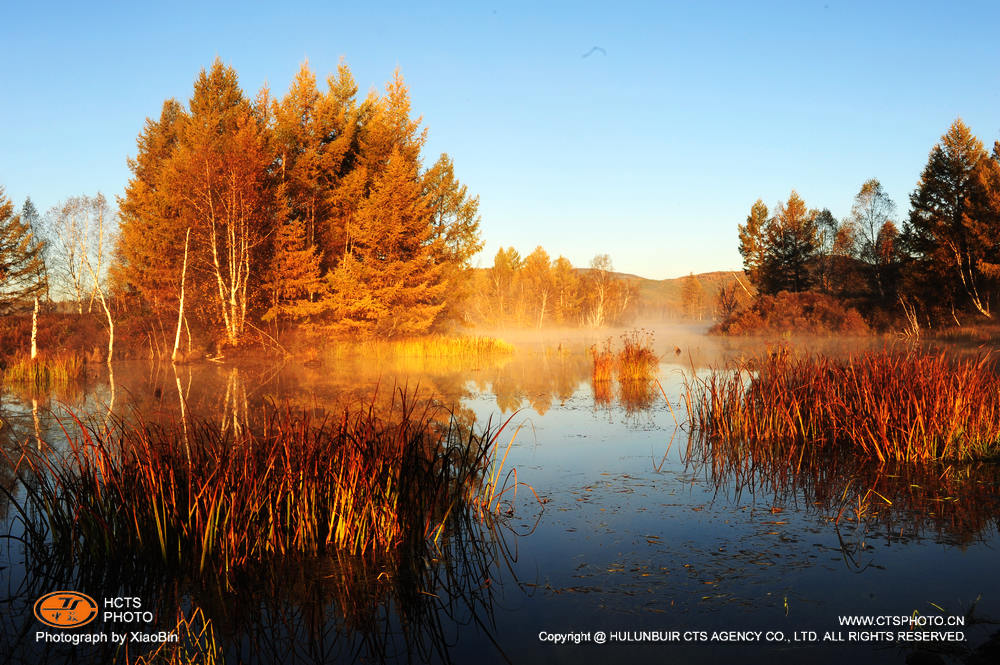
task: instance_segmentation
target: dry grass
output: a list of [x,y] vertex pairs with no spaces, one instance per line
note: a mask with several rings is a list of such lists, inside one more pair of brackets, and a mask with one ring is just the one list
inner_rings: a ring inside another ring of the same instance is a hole
[[616,369],[620,381],[640,381],[645,382],[655,378],[658,366],[659,360],[653,349],[654,343],[654,336],[652,331],[646,330],[634,330],[621,335],[622,347],[617,356]]
[[29,541],[84,560],[158,560],[169,567],[221,573],[289,554],[315,555],[333,551],[354,555],[388,555],[405,544],[439,538],[451,518],[470,513],[487,520],[518,483],[501,473],[506,456],[498,461],[495,447],[503,427],[477,435],[456,426],[442,428],[432,407],[419,408],[400,391],[392,414],[376,416],[374,408],[318,421],[306,414],[274,410],[253,428],[222,430],[218,424],[176,422],[165,427],[120,421],[100,430],[77,424],[68,455],[24,445],[14,466],[35,476],[27,486],[29,509],[21,509]]
[[610,383],[616,375],[620,382],[648,382],[656,377],[659,360],[653,349],[654,339],[652,331],[644,330],[633,330],[621,335],[621,349],[616,351],[613,340],[609,338],[599,348],[596,344],[589,349],[592,360],[592,384]]
[[596,345],[590,347],[589,351],[593,362],[592,369],[592,384],[609,384],[613,379],[616,356],[615,352],[612,347],[612,341],[609,339],[604,342],[603,346],[599,347]]
[[513,354],[515,349],[513,345],[496,338],[479,336],[457,337],[437,335],[423,337],[394,340],[372,340],[352,342],[340,342],[329,347],[328,353],[335,357],[343,357],[360,355],[377,358],[415,358],[480,359]]
[[772,353],[689,382],[686,399],[694,437],[722,448],[735,458],[765,457],[797,468],[832,452],[845,452],[882,463],[982,459],[996,456],[1000,450],[1000,377],[990,357],[966,360],[915,352],[900,354],[885,351],[864,353],[842,360],[812,355],[795,355],[785,352]]
[[26,386],[32,386],[42,390],[48,389],[56,386],[65,386],[84,377],[84,363],[81,356],[74,352],[63,352],[51,354],[41,354],[33,360],[27,353],[17,354],[11,361],[7,368],[3,370],[3,378],[5,382]]

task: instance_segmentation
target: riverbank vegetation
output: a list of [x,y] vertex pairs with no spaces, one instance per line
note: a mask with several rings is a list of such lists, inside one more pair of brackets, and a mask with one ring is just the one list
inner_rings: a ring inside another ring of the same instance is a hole
[[76,422],[66,455],[48,447],[25,444],[17,457],[8,460],[17,471],[33,479],[24,485],[30,509],[20,511],[30,544],[75,559],[69,565],[95,561],[148,561],[174,569],[223,573],[287,555],[316,555],[326,552],[383,557],[415,542],[438,541],[465,514],[490,521],[516,490],[496,453],[503,426],[476,434],[452,422],[443,426],[435,409],[398,394],[392,411],[360,410],[313,419],[306,413],[274,410],[254,425],[223,427],[212,421],[189,421],[183,416],[162,426],[114,419],[108,426],[88,427]]
[[79,355],[70,352],[61,352],[52,354],[45,353],[33,358],[26,354],[14,355],[0,372],[4,384],[17,384],[23,387],[44,391],[59,386],[65,386],[82,378],[86,368]]
[[784,291],[774,295],[762,295],[734,310],[710,330],[714,333],[732,335],[763,334],[864,335],[869,333],[869,328],[860,314],[853,308],[847,308],[842,301],[826,294],[811,292],[796,293]]
[[772,460],[792,469],[820,458],[845,454],[876,461],[912,463],[964,460],[993,459],[1000,455],[1000,375],[995,360],[988,356],[972,359],[956,359],[944,354],[884,351],[863,353],[843,359],[791,352],[782,348],[690,380],[685,398],[694,438],[729,451],[730,456]]

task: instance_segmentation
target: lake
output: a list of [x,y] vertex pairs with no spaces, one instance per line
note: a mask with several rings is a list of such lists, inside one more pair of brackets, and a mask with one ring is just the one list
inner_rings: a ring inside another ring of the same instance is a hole
[[[416,561],[290,556],[264,570],[236,571],[226,580],[145,570],[61,568],[26,556],[16,503],[29,503],[10,459],[2,468],[4,539],[0,555],[4,662],[102,662],[125,657],[124,648],[111,643],[73,645],[37,637],[43,630],[57,635],[170,632],[178,610],[200,609],[210,621],[224,662],[445,662],[468,663],[739,662],[991,662],[997,653],[1000,592],[997,560],[1000,471],[995,463],[893,468],[834,458],[821,468],[725,467],[689,440],[683,396],[686,382],[737,355],[759,351],[761,344],[731,344],[687,330],[658,330],[659,385],[594,384],[587,347],[605,334],[515,338],[516,353],[488,360],[331,357],[190,364],[176,367],[133,361],[89,369],[87,383],[39,395],[10,387],[0,401],[6,451],[39,437],[55,445],[80,431],[69,412],[101,425],[110,412],[151,422],[179,417],[208,420],[225,429],[251,427],[261,412],[284,408],[334,414],[366,405],[385,409],[399,392],[446,406],[461,428],[508,423],[498,438],[504,474],[516,468],[517,491],[503,495],[497,519],[488,526],[474,523]],[[104,604],[96,621],[75,630],[46,629],[33,615],[33,606],[46,592],[76,590]],[[130,641],[128,659],[151,648],[150,643]]]

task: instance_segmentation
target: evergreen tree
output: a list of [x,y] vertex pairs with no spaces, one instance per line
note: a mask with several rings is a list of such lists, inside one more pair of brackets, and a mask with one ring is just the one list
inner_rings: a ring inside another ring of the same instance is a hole
[[144,128],[137,141],[138,149],[136,157],[127,161],[132,174],[123,196],[118,198],[119,218],[119,235],[114,264],[111,271],[112,282],[118,290],[131,294],[155,316],[162,317],[158,330],[163,330],[163,319],[169,320],[166,314],[175,310],[179,295],[177,280],[180,274],[186,230],[178,216],[178,202],[168,196],[164,179],[164,168],[177,144],[180,127],[187,116],[178,101],[170,99],[164,102],[159,120],[147,119]]
[[799,195],[793,189],[786,203],[779,203],[772,218],[765,228],[765,248],[761,267],[760,290],[765,293],[776,293],[784,290],[793,291],[803,291],[808,289],[811,283],[810,268],[819,245],[816,221],[818,212],[809,210]]
[[22,222],[26,224],[33,237],[41,244],[41,255],[42,263],[38,277],[44,284],[44,298],[51,302],[49,273],[50,251],[50,244],[44,238],[42,217],[29,196],[25,199],[20,213]]
[[990,158],[979,141],[961,120],[957,119],[932,149],[916,189],[910,196],[911,211],[908,223],[904,229],[904,242],[914,262],[914,272],[927,300],[936,300],[935,292],[941,292],[935,283],[951,283],[978,312],[987,317],[991,316],[989,299],[990,277],[982,269],[1000,263],[997,253],[997,214],[991,203],[989,193],[998,177],[996,161]]
[[762,277],[761,272],[764,260],[765,230],[768,223],[768,209],[762,200],[758,199],[752,206],[745,225],[739,225],[738,230],[740,243],[739,250],[743,259],[745,273],[753,284],[760,287]]
[[431,218],[434,238],[440,240],[441,255],[437,258],[443,267],[443,280],[447,283],[448,301],[443,317],[449,319],[460,319],[462,310],[466,310],[472,282],[470,261],[483,247],[480,235],[479,199],[469,195],[467,187],[459,182],[455,175],[453,162],[448,155],[443,154],[422,176],[425,194],[432,212]]
[[13,203],[6,197],[4,189],[0,186],[0,312],[7,313],[15,308],[24,307],[33,299],[40,296],[44,292],[42,244],[32,233],[28,223],[24,222],[19,214],[15,213]]
[[306,226],[300,219],[293,219],[281,225],[277,230],[271,262],[263,286],[270,295],[271,305],[262,318],[266,321],[282,319],[301,319],[319,312],[319,307],[314,301],[314,296],[320,291],[321,285],[320,261],[316,246],[308,243]]
[[393,151],[383,173],[376,181],[370,193],[359,205],[349,252],[332,272],[328,280],[330,290],[324,304],[338,327],[359,334],[374,334],[385,337],[421,334],[430,329],[444,306],[446,285],[441,264],[435,259],[440,255],[442,240],[434,238],[430,207],[417,174],[417,165],[401,151]]

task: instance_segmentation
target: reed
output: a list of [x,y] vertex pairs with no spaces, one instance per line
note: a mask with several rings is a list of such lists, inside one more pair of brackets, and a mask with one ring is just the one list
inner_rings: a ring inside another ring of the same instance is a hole
[[55,386],[64,386],[80,379],[84,376],[85,365],[81,356],[73,352],[62,352],[51,354],[41,354],[33,360],[28,353],[17,354],[3,372],[3,377],[6,382],[23,386],[32,386],[42,390],[48,389]]
[[614,370],[616,355],[613,349],[611,339],[607,339],[601,347],[595,345],[591,346],[589,350],[592,360],[592,382],[594,385],[601,384],[609,384],[613,379]]
[[616,363],[616,370],[620,381],[636,381],[647,382],[654,378],[658,367],[659,359],[653,349],[654,343],[654,337],[652,331],[644,330],[632,330],[621,335],[622,347],[617,356]]
[[134,660],[126,656],[123,662],[138,665],[219,665],[224,662],[222,651],[217,642],[211,620],[206,617],[201,609],[197,608],[187,616],[179,610],[176,624],[171,632],[178,637],[176,642],[165,642],[149,653],[140,655]]
[[509,343],[496,338],[481,336],[457,336],[433,335],[424,337],[393,340],[376,340],[341,342],[332,346],[330,353],[335,357],[346,357],[360,355],[379,358],[417,358],[480,359],[511,355],[516,348]]
[[621,348],[616,351],[613,341],[610,337],[600,346],[591,346],[589,350],[592,361],[592,385],[610,384],[616,375],[623,387],[626,382],[648,383],[656,376],[659,360],[653,349],[653,332],[645,330],[632,330],[621,335]]
[[797,467],[833,452],[844,452],[882,463],[985,459],[1000,454],[1000,377],[994,362],[987,356],[969,360],[919,352],[895,353],[886,350],[837,359],[815,355],[771,353],[741,363],[729,369],[712,371],[706,377],[689,379],[685,397],[693,437],[724,449],[732,458],[765,457]]
[[30,541],[84,560],[159,560],[170,568],[225,571],[289,554],[317,555],[332,551],[353,555],[387,555],[406,544],[439,537],[450,517],[469,512],[488,520],[509,486],[499,478],[495,448],[504,426],[477,435],[454,422],[442,427],[434,407],[420,407],[400,391],[389,415],[377,416],[374,408],[318,420],[306,413],[273,409],[254,427],[224,429],[208,421],[159,425],[119,420],[99,429],[77,422],[67,455],[25,445],[14,462],[35,476],[27,486],[29,509],[21,509]]

